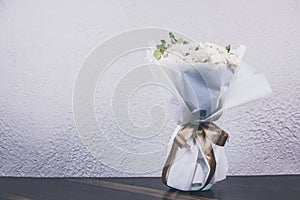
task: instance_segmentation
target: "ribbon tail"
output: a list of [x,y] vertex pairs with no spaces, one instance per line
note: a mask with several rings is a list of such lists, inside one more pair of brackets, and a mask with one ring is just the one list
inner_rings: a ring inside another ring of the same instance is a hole
[[205,134],[201,133],[204,131],[200,131],[200,134],[198,131],[197,136],[197,137],[199,141],[202,151],[204,154],[206,160],[210,168],[209,173],[205,182],[200,189],[200,190],[206,187],[210,182],[214,175],[216,168],[216,162],[214,152],[212,148],[212,145],[210,141],[207,141],[207,139],[205,136]]
[[196,132],[197,126],[196,126],[192,124],[187,124],[182,126],[175,137],[170,151],[166,161],[163,168],[162,173],[162,182],[167,185],[168,179],[168,175],[173,162],[175,161],[176,154],[179,148],[184,149],[182,148],[187,148],[188,146],[187,142],[194,134]]
[[224,131],[216,125],[213,123],[209,123],[211,124],[199,124],[198,130],[197,133],[197,137],[200,143],[201,148],[205,155],[205,157],[210,167],[210,169],[209,174],[205,183],[201,189],[200,190],[204,188],[209,184],[213,177],[215,173],[216,169],[216,165],[217,165],[215,156],[214,151],[212,147],[212,143],[213,143],[220,146],[224,146],[227,139],[228,139],[229,135]]

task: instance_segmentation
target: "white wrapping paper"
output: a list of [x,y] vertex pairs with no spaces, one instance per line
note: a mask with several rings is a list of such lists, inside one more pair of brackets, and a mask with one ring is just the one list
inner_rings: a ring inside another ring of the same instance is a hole
[[[147,60],[158,65],[150,68],[157,80],[168,86],[173,91],[176,96],[170,97],[169,96],[165,99],[172,118],[178,122],[178,126],[175,129],[170,141],[169,150],[178,131],[181,125],[188,123],[211,122],[216,122],[225,110],[263,98],[271,93],[271,89],[264,75],[258,72],[251,66],[244,62],[237,67],[233,68],[223,64],[218,65],[214,65],[207,63],[196,63],[174,62],[167,59],[163,59],[159,61],[153,59],[151,53],[147,56]],[[167,181],[167,185],[174,188],[186,191],[204,189],[201,187],[205,184],[210,168],[201,149],[199,142],[194,137],[187,141],[188,147],[180,150],[176,153],[176,157],[170,167]],[[213,146],[216,162],[216,170],[213,177],[210,182],[212,184],[218,181],[225,179],[228,168],[227,160],[225,155],[224,148],[213,144]]]

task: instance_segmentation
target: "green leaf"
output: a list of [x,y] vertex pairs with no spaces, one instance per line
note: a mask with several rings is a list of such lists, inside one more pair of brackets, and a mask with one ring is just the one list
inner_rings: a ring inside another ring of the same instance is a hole
[[163,55],[165,50],[162,48],[160,49],[159,49],[162,55]]
[[169,32],[170,40],[171,38],[171,43],[175,44],[177,41],[175,38],[174,34],[171,32]]
[[183,41],[183,44],[188,44],[188,42],[187,41]]
[[163,44],[160,44],[155,46],[157,47],[155,48],[159,49],[163,49],[164,48]]
[[231,47],[231,45],[226,46],[225,48],[229,54]]
[[198,51],[199,49],[198,45],[195,49],[195,51]]
[[156,48],[159,49],[167,49],[166,45],[166,41],[165,40],[161,40],[162,43],[158,45],[156,45]]
[[158,60],[161,58],[162,54],[160,50],[158,50],[160,49],[156,50],[153,52],[153,56]]

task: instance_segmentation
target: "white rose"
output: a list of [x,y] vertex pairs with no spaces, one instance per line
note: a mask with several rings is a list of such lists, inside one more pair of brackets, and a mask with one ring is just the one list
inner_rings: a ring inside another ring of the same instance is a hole
[[200,62],[206,62],[208,60],[209,56],[203,49],[199,49],[197,52],[197,60]]
[[224,63],[224,59],[222,55],[218,53],[214,54],[211,54],[209,58],[209,62],[215,64],[217,64]]
[[242,60],[235,55],[233,54],[228,54],[226,57],[227,63],[230,65],[234,66],[238,66],[240,63],[241,61]]
[[165,59],[167,57],[170,62],[176,62],[176,63],[184,61],[187,62],[203,62],[201,63],[208,62],[214,64],[226,64],[229,66],[238,66],[241,62],[241,61],[246,49],[246,47],[242,45],[239,48],[228,53],[225,47],[221,47],[217,45],[212,43],[205,42],[199,43],[192,42],[185,44],[181,43],[171,44],[165,52],[164,55]]

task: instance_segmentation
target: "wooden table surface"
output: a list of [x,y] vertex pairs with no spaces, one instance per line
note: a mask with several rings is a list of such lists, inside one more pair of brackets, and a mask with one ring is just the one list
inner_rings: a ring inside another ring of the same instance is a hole
[[216,184],[210,191],[202,192],[182,192],[175,190],[169,188],[162,183],[160,178],[28,178],[6,177],[0,177],[0,199],[21,200],[63,200],[67,199],[74,200],[80,199],[87,200],[91,199],[100,200],[146,200],[171,199],[208,200],[212,199],[229,200],[258,200],[262,199],[267,200],[287,200],[291,199],[300,200],[300,175],[290,175],[288,176],[257,176],[229,177],[225,180]]

